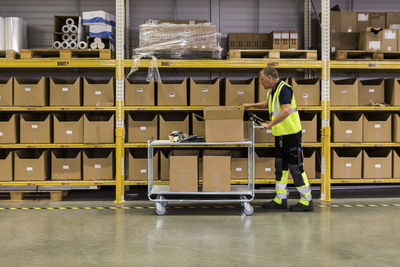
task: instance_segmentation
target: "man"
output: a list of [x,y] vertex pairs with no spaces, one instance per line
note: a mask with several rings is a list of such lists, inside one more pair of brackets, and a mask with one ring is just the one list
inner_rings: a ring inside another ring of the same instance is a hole
[[269,89],[266,101],[251,104],[246,102],[243,106],[246,109],[253,107],[255,108],[268,109],[270,121],[262,124],[266,129],[272,129],[272,133],[275,138],[275,144],[276,150],[275,157],[276,179],[276,195],[273,201],[264,204],[263,207],[267,209],[287,209],[287,193],[286,188],[288,181],[288,171],[290,171],[293,177],[294,183],[301,196],[301,198],[297,204],[290,206],[290,211],[314,211],[310,187],[306,174],[303,167],[303,157],[301,143],[302,128],[294,94],[291,86],[279,79],[279,75],[276,69],[272,67],[266,67],[260,74],[260,79],[261,83],[265,89]]

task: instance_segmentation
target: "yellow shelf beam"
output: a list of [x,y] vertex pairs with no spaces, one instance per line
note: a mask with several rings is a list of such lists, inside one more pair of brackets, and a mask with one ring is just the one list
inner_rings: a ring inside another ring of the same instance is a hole
[[367,184],[380,183],[400,183],[400,179],[357,179],[351,178],[353,179],[331,179],[331,183],[334,184],[348,184],[363,183]]
[[[255,179],[255,184],[275,184],[275,180],[273,179]],[[131,186],[138,185],[147,185],[148,183],[147,179],[146,181],[125,181],[125,185],[133,185]],[[231,180],[231,184],[247,184],[248,180],[246,179],[242,179],[238,180]],[[153,182],[156,185],[169,185],[169,181],[164,181],[158,180]],[[311,184],[319,184],[321,183],[320,179],[308,179]],[[291,184],[293,184],[293,180],[290,179],[288,182]],[[199,180],[199,184],[202,184],[202,180]]]
[[[125,111],[202,111],[204,110],[204,106],[128,106],[124,107]],[[299,106],[298,109],[304,111],[321,111],[323,107],[319,106]],[[264,109],[256,109],[252,108],[248,110],[251,111],[267,111]]]
[[388,143],[331,143],[331,147],[337,148],[338,147],[361,147],[359,148],[366,147],[400,147],[400,143],[390,142],[386,142]]
[[348,69],[367,70],[399,70],[400,68],[400,61],[396,60],[374,61],[366,60],[340,61],[332,60],[331,59],[330,64],[331,69],[344,69],[344,70]]
[[334,106],[329,108],[332,111],[400,111],[400,106],[387,106],[383,107],[377,106]]
[[46,149],[67,148],[78,148],[82,149],[89,148],[114,148],[117,146],[114,144],[0,144],[0,149]]
[[115,180],[109,180],[107,181],[16,181],[4,182],[0,182],[0,186],[86,186],[107,185],[116,185]]
[[50,68],[109,68],[115,68],[115,60],[82,59],[60,60],[62,59],[46,59],[40,58],[42,59],[20,60],[0,60],[0,68]]
[[117,107],[92,107],[80,106],[72,107],[74,106],[66,107],[53,106],[37,107],[23,107],[11,106],[7,107],[3,106],[4,107],[0,107],[0,111],[8,111],[12,112],[19,111],[23,112],[26,111],[74,111],[115,111]]
[[[147,148],[147,143],[125,143],[125,148]],[[275,146],[274,143],[256,143],[255,146],[257,148],[266,148],[271,147],[271,148]],[[321,147],[321,143],[302,143],[303,147]],[[221,145],[221,147],[246,147],[246,145]],[[214,145],[213,147],[215,147]]]

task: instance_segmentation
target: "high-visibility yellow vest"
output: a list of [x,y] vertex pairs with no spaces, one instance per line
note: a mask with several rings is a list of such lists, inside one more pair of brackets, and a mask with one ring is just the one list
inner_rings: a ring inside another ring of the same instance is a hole
[[[272,127],[272,136],[280,136],[292,134],[297,133],[302,130],[299,114],[297,108],[295,97],[293,92],[292,96],[291,103],[290,115],[281,122],[273,126]],[[281,105],[279,101],[279,97],[281,90],[284,85],[288,86],[292,88],[291,86],[284,82],[280,81],[272,98],[270,97],[272,89],[268,92],[267,97],[268,108],[271,120],[272,122],[279,113],[282,109]]]

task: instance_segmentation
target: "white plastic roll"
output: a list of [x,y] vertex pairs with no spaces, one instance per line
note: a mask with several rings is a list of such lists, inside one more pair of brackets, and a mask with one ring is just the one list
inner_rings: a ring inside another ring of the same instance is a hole
[[70,26],[68,25],[63,25],[62,28],[62,32],[65,33],[69,33],[70,31]]
[[77,46],[77,42],[70,42],[69,44],[69,48],[72,49],[77,49],[78,45]]
[[64,49],[68,49],[69,47],[69,42],[64,41],[64,42],[61,43],[61,48]]
[[61,49],[61,45],[62,45],[60,41],[55,41],[53,44],[53,48],[56,49]]
[[70,41],[71,39],[70,35],[68,34],[63,34],[62,36],[62,40],[65,41]]
[[5,21],[3,17],[0,17],[0,50],[5,50]]
[[99,43],[97,43],[97,47],[100,49],[105,49],[105,43],[101,42]]
[[68,28],[69,26],[69,31],[72,33],[77,33],[78,29],[79,28],[75,25],[69,25]]
[[97,49],[98,48],[97,44],[98,46],[98,43],[94,42],[90,44],[90,48],[93,49]]
[[21,52],[19,51],[27,47],[27,32],[26,23],[22,18],[16,17],[8,17],[6,18],[5,19],[5,26],[4,30],[5,32],[5,49],[8,50],[13,50],[17,52]]
[[74,25],[75,23],[73,19],[74,18],[67,18],[66,21],[66,25]]
[[78,38],[77,34],[72,34],[69,36],[69,40],[71,41],[75,41],[75,43],[78,39]]
[[79,42],[78,46],[80,50],[81,49],[87,49],[87,43],[83,41]]
[[95,43],[101,43],[102,41],[102,39],[98,37],[95,37],[94,40]]

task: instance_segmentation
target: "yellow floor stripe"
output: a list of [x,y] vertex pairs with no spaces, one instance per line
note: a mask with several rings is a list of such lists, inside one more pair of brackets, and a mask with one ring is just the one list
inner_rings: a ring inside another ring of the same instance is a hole
[[104,210],[106,208],[102,207],[96,207],[96,209],[103,209]]
[[379,205],[369,204],[366,206],[373,207],[377,207]]
[[363,205],[362,205],[359,204],[354,206],[358,207],[365,207],[367,206]]
[[342,207],[349,207],[347,208],[352,207],[354,206],[351,205],[342,205]]
[[330,207],[336,207],[334,208],[339,207],[341,206],[338,205],[330,205]]
[[393,204],[393,206],[400,207],[400,204]]

